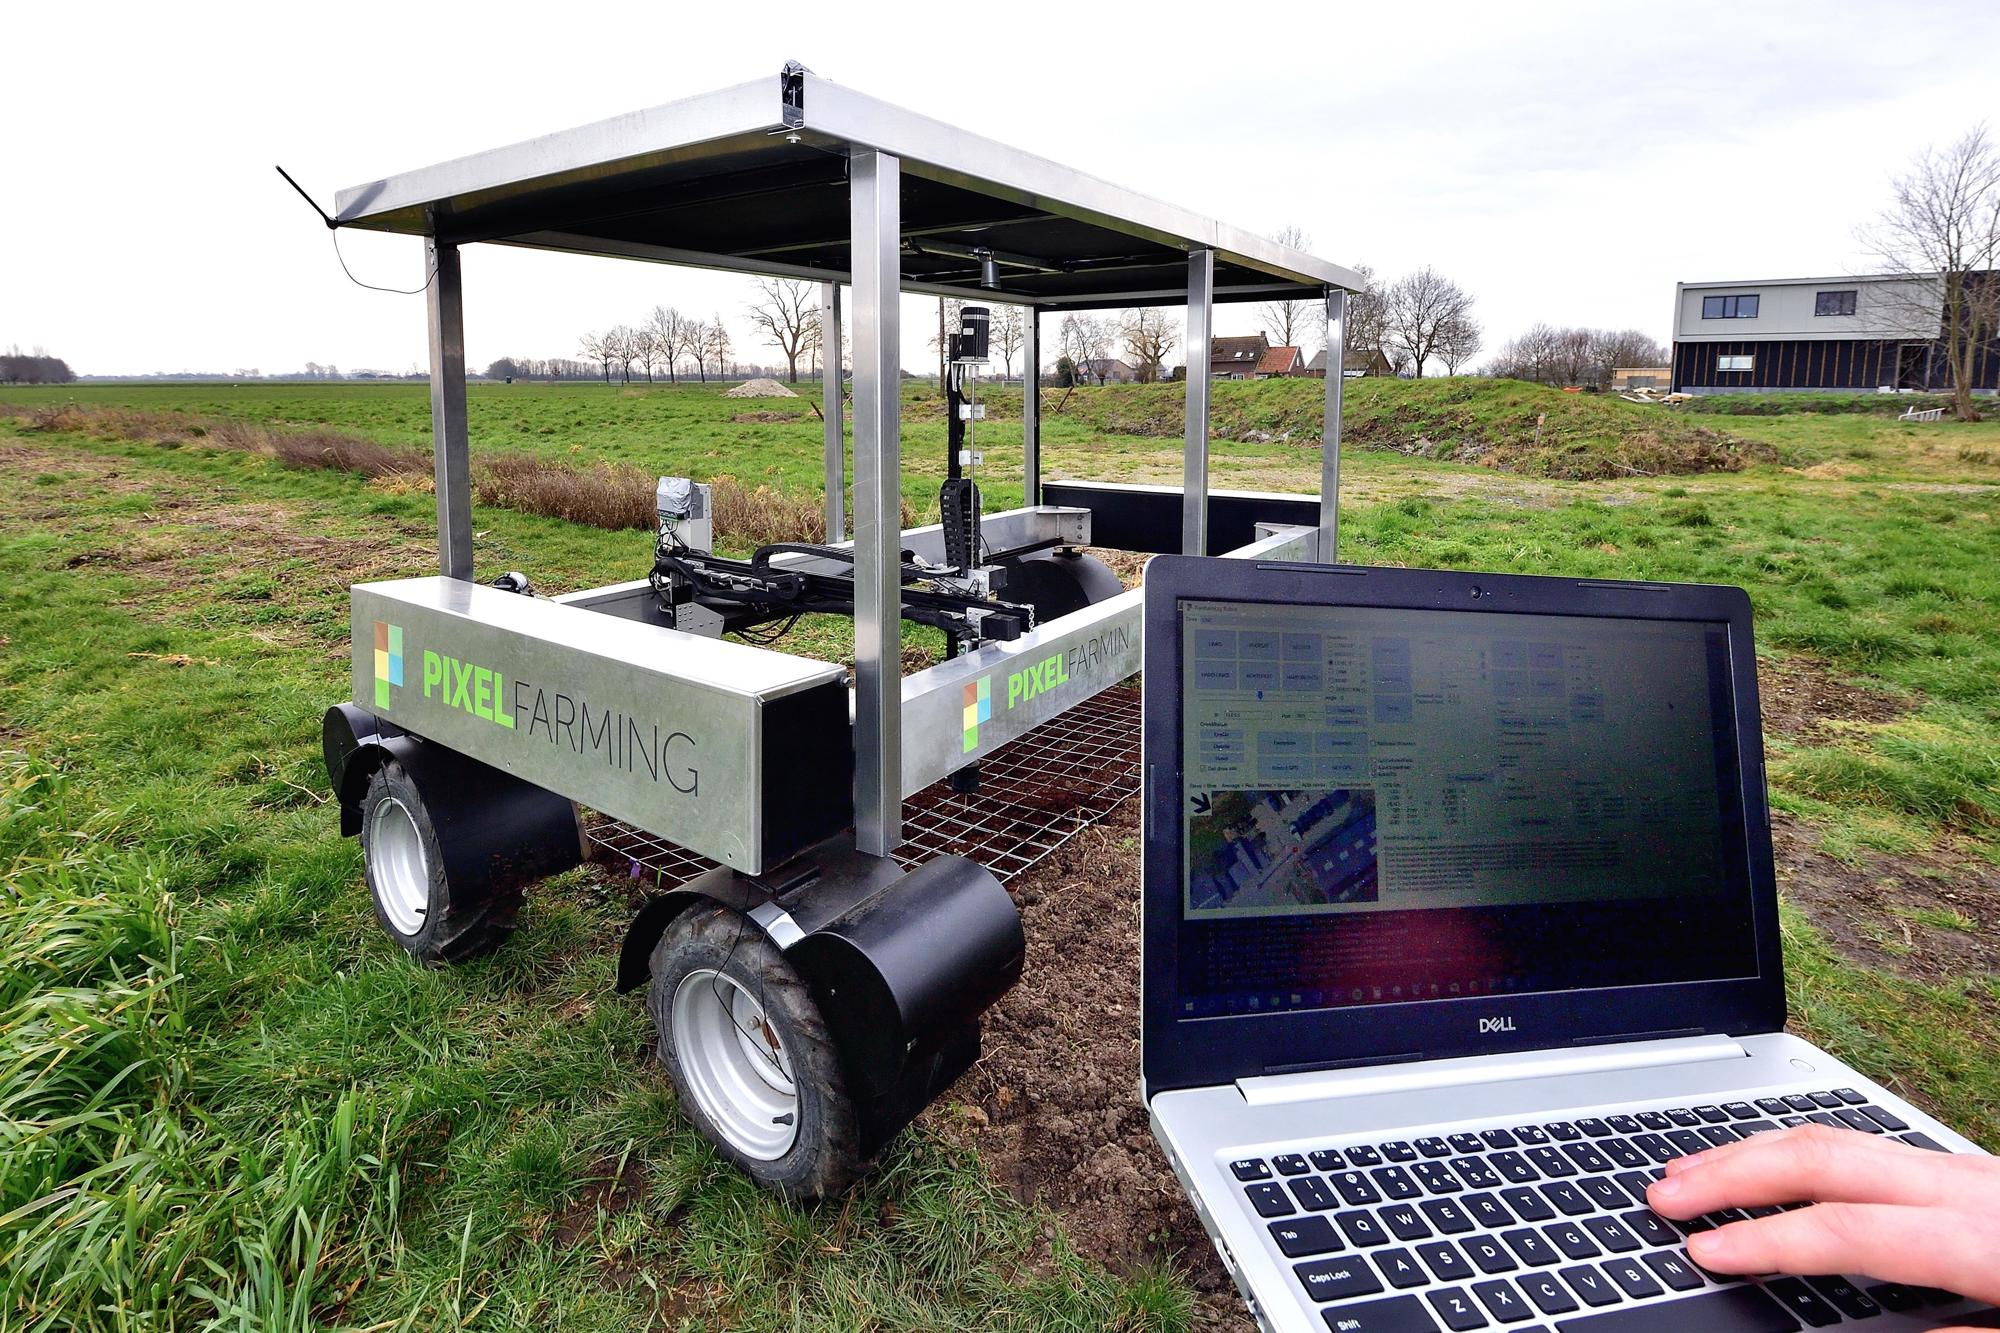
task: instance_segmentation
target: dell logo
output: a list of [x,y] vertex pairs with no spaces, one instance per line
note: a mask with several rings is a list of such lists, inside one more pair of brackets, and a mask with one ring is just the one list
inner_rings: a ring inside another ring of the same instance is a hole
[[1513,1017],[1487,1017],[1479,1019],[1479,1031],[1481,1035],[1505,1032],[1512,1032],[1516,1030]]

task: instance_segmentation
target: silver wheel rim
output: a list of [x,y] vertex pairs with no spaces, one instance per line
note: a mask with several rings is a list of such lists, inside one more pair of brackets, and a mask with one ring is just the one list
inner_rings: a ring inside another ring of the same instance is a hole
[[734,979],[713,969],[691,971],[677,986],[672,1003],[671,1035],[685,1093],[691,1095],[730,1146],[748,1158],[765,1161],[776,1160],[789,1152],[797,1137],[798,1097],[790,1059],[758,999]]
[[431,875],[424,843],[412,813],[398,798],[390,797],[377,801],[371,813],[368,853],[371,882],[377,899],[393,930],[402,935],[411,936],[422,930],[429,904]]

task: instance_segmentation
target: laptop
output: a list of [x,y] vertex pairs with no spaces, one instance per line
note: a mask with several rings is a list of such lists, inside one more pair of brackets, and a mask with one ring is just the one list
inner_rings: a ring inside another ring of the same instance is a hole
[[1702,1273],[1684,1249],[1690,1224],[1669,1223],[1646,1208],[1645,1190],[1673,1157],[1786,1126],[1818,1121],[1949,1153],[1981,1150],[1902,1099],[1784,1029],[1786,1013],[1748,596],[1736,588],[1160,557],[1145,572],[1142,1090],[1155,1134],[1259,1325],[1289,1333],[1421,1333],[1492,1328],[1527,1333],[1766,1333],[1855,1322],[1886,1332],[1958,1322],[1973,1308],[1957,1297],[1851,1274],[1739,1281]]

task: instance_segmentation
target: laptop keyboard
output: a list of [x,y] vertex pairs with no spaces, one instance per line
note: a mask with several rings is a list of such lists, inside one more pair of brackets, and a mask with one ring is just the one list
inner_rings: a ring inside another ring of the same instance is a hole
[[1663,1218],[1647,1207],[1645,1192],[1670,1160],[1764,1132],[1813,1122],[1893,1138],[1925,1149],[1948,1150],[1852,1088],[1698,1106],[1642,1109],[1596,1117],[1310,1149],[1228,1163],[1245,1199],[1334,1333],[1425,1333],[1500,1328],[1516,1333],[1783,1333],[1957,1302],[1951,1293],[1832,1276],[1747,1280],[1703,1271],[1689,1258],[1683,1239],[1695,1231],[1782,1209],[1729,1210],[1684,1223]]

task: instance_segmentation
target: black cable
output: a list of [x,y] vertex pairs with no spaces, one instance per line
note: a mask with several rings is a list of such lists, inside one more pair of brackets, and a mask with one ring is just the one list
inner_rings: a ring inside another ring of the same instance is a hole
[[331,236],[337,259],[345,275],[356,285],[368,290],[391,294],[418,295],[426,293],[435,280],[438,271],[435,264],[431,269],[425,283],[417,289],[401,289],[379,286],[363,282],[354,276],[346,264],[340,247],[337,230]]
[[331,234],[337,260],[345,276],[356,285],[368,290],[391,294],[418,295],[427,292],[437,276],[437,267],[433,266],[423,285],[417,289],[402,289],[385,287],[363,282],[355,277],[347,265],[337,235],[341,223],[326,212],[282,166],[278,165],[275,169],[287,183],[319,216]]

